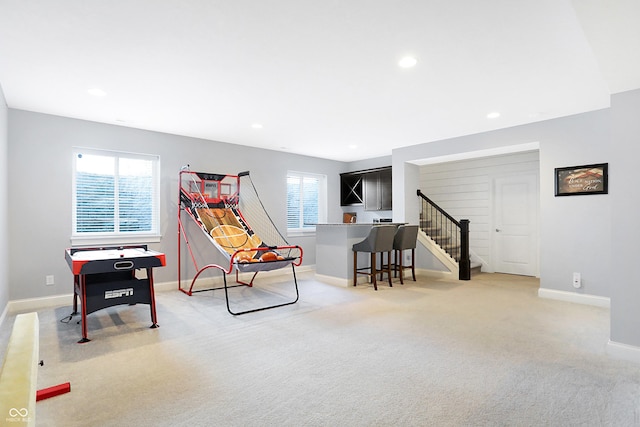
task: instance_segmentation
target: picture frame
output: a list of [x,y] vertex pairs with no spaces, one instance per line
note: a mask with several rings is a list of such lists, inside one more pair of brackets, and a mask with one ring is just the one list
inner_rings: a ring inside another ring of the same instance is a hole
[[555,168],[555,196],[591,195],[594,194],[608,194],[608,163],[601,163],[599,164],[593,164],[567,167]]

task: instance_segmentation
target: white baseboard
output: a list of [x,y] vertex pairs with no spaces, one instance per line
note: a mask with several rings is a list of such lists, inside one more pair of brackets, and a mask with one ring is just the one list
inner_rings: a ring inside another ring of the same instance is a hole
[[[416,268],[416,277],[425,276],[436,279],[449,279],[458,278],[452,272],[444,271],[420,269]],[[329,284],[344,287],[349,287],[353,285],[353,281],[352,278],[345,279],[316,273],[315,278],[319,281]],[[358,278],[358,284],[362,284],[367,283],[369,279],[363,275]],[[406,270],[404,278],[406,280],[412,280],[410,270]],[[387,283],[385,278],[384,280],[377,282],[381,284]]]
[[616,342],[609,340],[607,346],[607,353],[611,356],[616,358],[625,360],[637,363],[640,363],[640,347],[633,346]]
[[[9,301],[3,312],[0,316],[0,326],[7,315],[40,310],[41,309],[56,307],[68,306],[73,304],[73,293],[35,298],[13,300]],[[167,282],[158,282],[154,283],[154,291],[159,292],[178,290],[177,280]],[[262,272],[260,277],[272,279],[281,276],[291,275],[291,271],[286,268],[277,270]],[[198,284],[202,286],[222,286],[223,282],[222,277],[219,277],[199,279]],[[296,268],[296,274],[314,270],[314,266],[302,266]],[[250,280],[253,274],[240,274],[240,280]],[[183,289],[188,289],[191,283],[190,279],[189,281],[183,281]],[[233,280],[235,280],[235,273],[233,273]]]
[[[213,287],[222,287],[224,283],[222,274],[214,277],[200,277],[197,281],[194,287],[194,291],[198,289],[205,289]],[[259,278],[268,280],[284,278],[291,275],[291,270],[283,268],[281,269],[261,272]],[[177,281],[159,282],[154,282],[154,290],[157,292],[162,292],[178,290],[178,282]],[[296,267],[296,276],[301,273],[304,273],[315,270],[315,266],[308,266],[304,266]],[[250,281],[254,273],[241,273],[238,278],[244,281]],[[187,291],[191,285],[192,279],[181,280],[183,290]],[[235,271],[229,275],[228,280],[235,280]]]
[[[324,275],[315,273],[315,279],[324,283],[342,287],[348,287],[353,284],[352,279],[348,279],[340,278],[332,276]],[[360,279],[357,281],[360,282]]]
[[9,301],[7,306],[9,314],[13,314],[38,310],[39,309],[63,306],[73,304],[73,293],[68,294],[26,299],[14,300]]
[[606,308],[610,308],[610,299],[611,298],[585,294],[579,294],[571,292],[554,290],[543,288],[538,289],[538,297],[557,300],[581,304]]
[[[324,283],[347,288],[353,286],[353,279],[348,277],[348,279],[331,276],[314,273],[315,279]],[[362,275],[357,278],[357,284],[364,284],[369,282],[369,277]],[[378,284],[388,283],[385,277],[385,279],[381,281],[379,279]]]
[[420,269],[416,268],[416,276],[426,276],[431,278],[440,279],[458,279],[458,271],[453,272],[449,271],[432,270],[424,269]]

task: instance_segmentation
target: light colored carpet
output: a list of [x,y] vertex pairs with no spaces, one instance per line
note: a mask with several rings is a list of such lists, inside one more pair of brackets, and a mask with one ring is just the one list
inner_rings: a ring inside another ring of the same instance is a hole
[[[71,312],[71,306],[40,311],[40,356],[46,364],[39,369],[38,388],[70,381],[72,392],[37,403],[37,426],[505,426],[640,426],[640,366],[606,356],[610,313],[605,309],[537,298],[538,281],[532,278],[483,273],[466,282],[421,279],[379,288],[378,293],[366,285],[342,288],[317,282],[309,272],[299,277],[301,299],[296,305],[235,317],[227,313],[222,291],[199,293],[189,297],[177,291],[157,293],[159,329],[150,329],[148,305],[111,307],[88,316],[90,343],[79,345],[80,325],[58,321]],[[0,338],[4,349],[13,321],[12,316],[3,324]],[[253,289],[237,289],[233,296],[249,295]]]

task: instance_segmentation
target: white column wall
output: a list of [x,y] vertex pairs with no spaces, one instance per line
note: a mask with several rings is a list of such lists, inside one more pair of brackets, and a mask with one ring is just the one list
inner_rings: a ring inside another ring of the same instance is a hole
[[9,299],[9,267],[8,256],[9,248],[8,231],[9,227],[8,220],[8,208],[9,204],[8,191],[8,110],[1,84],[0,85],[0,206],[0,236],[3,236],[0,240],[0,325],[2,322]]

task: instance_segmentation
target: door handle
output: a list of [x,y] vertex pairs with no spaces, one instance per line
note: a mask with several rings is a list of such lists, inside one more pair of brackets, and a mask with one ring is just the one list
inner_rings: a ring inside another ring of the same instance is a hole
[[496,228],[495,230],[496,232],[500,232],[501,230]]

